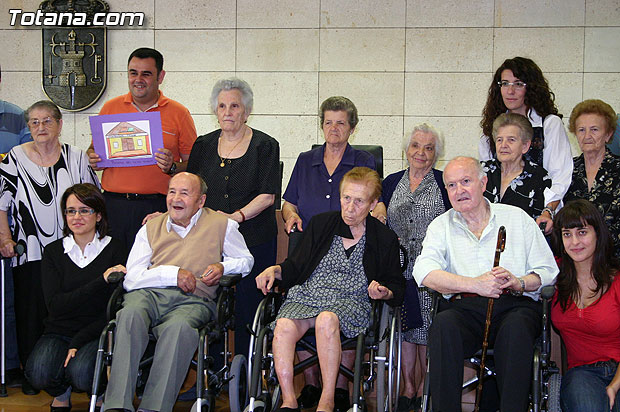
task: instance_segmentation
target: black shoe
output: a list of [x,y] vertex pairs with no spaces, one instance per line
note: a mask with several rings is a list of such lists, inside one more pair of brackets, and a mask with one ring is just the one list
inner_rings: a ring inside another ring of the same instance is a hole
[[412,404],[414,411],[418,411],[421,410],[422,406],[422,397],[417,397],[413,399],[413,404]]
[[347,412],[351,406],[350,401],[349,393],[347,389],[337,388],[335,389],[334,404],[334,412]]
[[317,405],[321,395],[321,389],[313,385],[305,385],[301,392],[300,396],[297,399],[299,407],[303,409],[312,408]]
[[23,382],[22,383],[22,392],[26,395],[36,395],[40,393],[40,390],[35,388],[24,378]]
[[5,375],[5,382],[8,388],[20,387],[24,378],[23,371],[19,368],[7,369]]
[[414,405],[415,399],[400,395],[398,398],[396,411],[399,412],[408,412],[413,409],[414,409]]

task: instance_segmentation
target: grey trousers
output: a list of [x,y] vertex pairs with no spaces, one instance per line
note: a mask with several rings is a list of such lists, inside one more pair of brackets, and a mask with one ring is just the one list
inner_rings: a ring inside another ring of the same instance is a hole
[[118,312],[114,348],[114,354],[109,381],[105,395],[105,410],[123,408],[134,412],[133,401],[139,363],[146,349],[149,340],[148,333],[150,327],[157,341],[152,365],[140,406],[142,408],[157,411],[171,411],[188,370],[190,363],[198,344],[198,328],[205,324],[215,312],[215,303],[184,293],[178,288],[169,288],[165,289],[147,288],[129,292],[124,297],[123,308]]

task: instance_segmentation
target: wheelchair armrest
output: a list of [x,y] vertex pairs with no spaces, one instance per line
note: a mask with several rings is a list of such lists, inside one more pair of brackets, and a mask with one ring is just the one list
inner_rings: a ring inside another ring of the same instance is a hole
[[242,278],[242,274],[228,274],[222,276],[219,283],[221,287],[231,287],[239,283]]
[[549,285],[544,287],[541,289],[541,298],[547,300],[551,299],[553,296],[555,292],[555,286],[553,285]]
[[106,319],[109,321],[115,318],[118,311],[122,307],[123,295],[126,293],[121,282],[116,288],[111,295],[107,305],[106,312]]

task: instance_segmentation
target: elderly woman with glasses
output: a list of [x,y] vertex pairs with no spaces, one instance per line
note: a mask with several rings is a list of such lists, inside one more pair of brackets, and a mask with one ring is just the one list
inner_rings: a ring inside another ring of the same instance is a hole
[[[428,329],[430,325],[431,294],[426,287],[418,288],[412,275],[415,260],[422,250],[422,244],[427,228],[431,221],[451,207],[442,178],[442,172],[433,167],[443,152],[443,134],[433,126],[424,123],[414,126],[412,133],[404,140],[403,148],[409,167],[402,171],[387,176],[383,183],[384,198],[387,208],[387,225],[397,233],[400,243],[408,253],[408,265],[404,274],[407,284],[403,309],[405,316],[404,328],[402,349],[404,382],[402,395],[399,396],[397,410],[403,412],[419,408],[425,372],[426,346]],[[409,320],[416,319],[421,312],[423,325],[417,325]]]
[[42,279],[43,294],[48,310],[43,336],[37,342],[26,365],[25,375],[35,388],[44,390],[54,398],[51,404],[51,412],[68,412],[71,406],[70,399],[72,391],[87,392],[91,391],[99,336],[106,322],[105,307],[116,285],[107,283],[110,273],[117,271],[126,272],[124,266],[126,254],[121,243],[107,235],[108,226],[106,209],[103,196],[98,188],[91,184],[75,184],[65,191],[60,202],[64,217],[64,237],[45,246],[41,267],[45,275]]
[[[13,148],[0,165],[0,252],[3,257],[13,257],[15,305],[19,357],[22,365],[26,364],[29,355],[43,331],[43,320],[47,315],[41,287],[41,259],[45,246],[62,237],[63,215],[59,200],[67,188],[78,183],[91,183],[99,187],[98,178],[90,167],[86,154],[76,147],[60,143],[59,139],[62,128],[62,114],[56,105],[50,101],[40,101],[27,108],[25,115],[33,140]],[[26,380],[21,388],[25,394],[37,394]],[[15,245],[25,248],[25,254],[16,257]],[[12,216],[12,228],[9,227],[8,213]]]
[[549,200],[548,209],[544,211],[538,221],[546,221],[546,233],[550,234],[553,223],[552,219],[556,208],[570,185],[573,166],[570,144],[559,113],[554,101],[554,96],[540,68],[530,58],[516,57],[505,61],[496,71],[489,89],[486,105],[483,110],[481,124],[483,132],[479,145],[479,160],[484,161],[497,157],[497,153],[492,133],[494,120],[502,113],[517,113],[527,117],[534,130],[532,142],[525,158],[545,168],[552,180],[551,190],[555,195]]

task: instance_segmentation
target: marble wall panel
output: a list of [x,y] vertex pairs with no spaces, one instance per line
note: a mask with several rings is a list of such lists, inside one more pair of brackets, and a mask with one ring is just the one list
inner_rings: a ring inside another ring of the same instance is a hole
[[328,29],[320,31],[320,71],[403,71],[404,65],[405,41],[405,28],[401,29]]
[[258,8],[256,0],[237,0],[237,28],[317,28],[319,25],[319,0],[261,0]]
[[495,25],[498,27],[525,27],[566,26],[578,26],[583,25],[584,21],[585,4],[583,0],[522,0],[518,1],[508,0],[495,0]]
[[494,68],[498,67],[505,59],[517,56],[529,57],[535,61],[543,72],[572,72],[581,70],[583,63],[584,28],[570,27],[572,28],[495,28],[494,48]]
[[402,114],[403,106],[403,73],[387,73],[365,72],[358,73],[348,72],[321,72],[319,76],[319,97],[321,102],[332,95],[342,95],[351,99],[356,106],[360,115],[397,115]]
[[421,29],[408,29],[406,35],[406,71],[411,72],[419,71],[426,72],[487,72],[492,70],[493,46],[493,30],[489,28],[425,28]]
[[247,71],[314,71],[318,69],[318,61],[319,41],[318,30],[312,29],[239,29],[237,33],[236,59],[237,63],[236,70]]
[[402,0],[384,0],[379,4],[374,0],[321,0],[321,27],[404,27],[405,23],[405,15],[406,3]]

